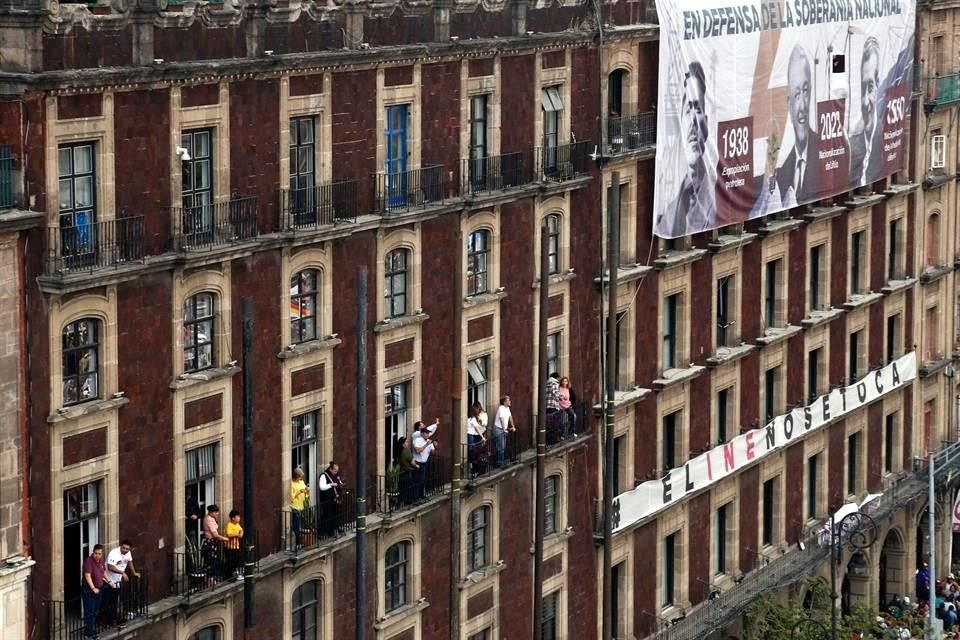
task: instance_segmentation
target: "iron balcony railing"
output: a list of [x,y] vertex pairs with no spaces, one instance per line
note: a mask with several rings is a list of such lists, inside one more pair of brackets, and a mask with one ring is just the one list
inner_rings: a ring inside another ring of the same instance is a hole
[[[732,623],[763,595],[776,592],[813,573],[817,566],[828,559],[830,552],[829,544],[823,544],[822,527],[818,527],[803,537],[804,544],[793,546],[781,556],[767,561],[755,563],[754,568],[728,590],[719,593],[712,599],[705,600],[688,612],[685,617],[670,623],[657,624],[647,637],[656,640],[697,640]],[[927,460],[916,460],[915,470],[876,499],[863,506],[863,510],[877,523],[892,516],[914,501],[926,497],[929,486]],[[934,457],[935,482],[940,485],[960,469],[960,441],[946,444]]]
[[[116,595],[115,605],[109,607],[102,604],[94,621],[94,629],[98,634],[108,631],[116,625],[123,625],[148,615],[148,605],[147,601],[148,587],[146,576],[123,582],[118,594],[110,593],[107,605],[114,603],[113,595]],[[83,638],[85,633],[85,625],[82,598],[78,597],[66,601],[56,600],[45,602],[47,621],[47,640],[72,640]],[[104,602],[102,595],[100,603]]]
[[253,560],[255,574],[258,569],[261,551],[256,543],[257,537],[255,532],[246,532],[245,537],[239,540],[235,548],[226,548],[224,544],[204,545],[202,540],[195,540],[192,536],[188,538],[185,551],[173,551],[173,575],[171,589],[174,596],[188,597],[210,590],[229,581],[242,581],[245,562],[248,554]]
[[565,181],[579,177],[589,172],[590,155],[593,143],[589,141],[558,145],[549,145],[538,147],[537,151],[538,173],[541,179],[552,181]]
[[646,112],[628,116],[609,116],[607,120],[607,141],[609,152],[614,154],[637,150],[654,146],[656,142],[656,112]]
[[487,426],[485,438],[476,443],[462,445],[462,473],[464,480],[471,481],[501,469],[519,464],[521,460],[521,454],[524,447],[519,444],[519,439],[516,432],[507,432],[502,442],[502,454],[498,446],[491,427]]
[[352,180],[324,184],[304,189],[284,189],[280,191],[280,199],[282,222],[282,228],[286,230],[308,230],[337,223],[356,221],[358,208],[358,195],[357,182]]
[[194,249],[206,249],[254,238],[258,235],[257,222],[257,201],[255,197],[238,197],[227,201],[191,206],[178,206],[172,207],[174,229],[175,250]]
[[955,102],[960,101],[960,73],[929,77],[927,80],[927,94],[926,99],[927,103],[939,106]]
[[328,501],[322,497],[322,492],[318,492],[318,503],[305,505],[304,509],[298,513],[288,509],[281,511],[281,540],[282,550],[290,552],[306,551],[319,546],[326,542],[351,534],[355,531],[357,509],[355,496],[348,490],[340,490],[338,499]]
[[449,478],[448,461],[436,455],[431,455],[427,464],[421,466],[416,470],[403,470],[398,462],[392,465],[388,474],[377,476],[377,491],[375,501],[375,511],[386,514],[404,510],[435,496],[447,493],[449,489]]
[[145,216],[136,216],[96,222],[89,224],[52,228],[48,229],[46,271],[47,275],[62,274],[73,271],[90,271],[111,267],[116,267],[132,261],[138,261],[144,259]]
[[523,154],[519,152],[500,155],[466,159],[462,160],[461,175],[462,186],[461,193],[466,196],[472,196],[477,194],[503,190],[529,183],[532,178],[524,171]]
[[0,145],[0,209],[11,208],[15,206],[14,189],[14,172],[15,162],[12,153],[12,149],[10,145]]
[[389,213],[440,202],[444,200],[448,185],[443,174],[444,168],[440,165],[429,165],[424,167],[402,171],[378,173],[374,176],[375,192],[375,210],[379,213]]

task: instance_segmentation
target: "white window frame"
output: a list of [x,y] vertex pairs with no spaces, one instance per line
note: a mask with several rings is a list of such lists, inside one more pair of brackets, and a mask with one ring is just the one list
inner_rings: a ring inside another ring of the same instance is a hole
[[946,136],[942,134],[938,134],[931,137],[931,169],[941,169],[946,167]]

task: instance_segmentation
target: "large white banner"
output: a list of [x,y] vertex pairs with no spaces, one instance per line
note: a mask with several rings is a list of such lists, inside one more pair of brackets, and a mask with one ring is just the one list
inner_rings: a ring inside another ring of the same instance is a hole
[[716,228],[830,197],[877,180],[905,167],[908,144],[912,81],[915,0],[786,0],[766,3],[749,0],[657,0],[660,38],[654,232],[661,237],[673,238]]
[[902,387],[916,377],[916,356],[912,351],[882,368],[870,373],[854,384],[834,390],[820,397],[811,404],[777,417],[763,428],[751,430],[690,460],[684,466],[672,469],[662,479],[646,482],[616,497],[613,502],[613,530],[618,531],[654,514],[687,495],[705,488],[774,452],[787,446],[793,441],[821,428],[842,417]]

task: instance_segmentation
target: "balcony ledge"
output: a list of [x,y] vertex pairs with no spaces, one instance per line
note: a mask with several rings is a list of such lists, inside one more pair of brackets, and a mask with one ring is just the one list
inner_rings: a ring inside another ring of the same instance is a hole
[[917,191],[920,187],[919,183],[909,182],[908,183],[898,184],[890,184],[883,193],[888,197],[894,197],[911,193]]
[[907,277],[907,278],[896,280],[890,280],[880,291],[885,295],[890,295],[907,289],[913,286],[917,282],[917,278]]
[[854,294],[846,301],[842,304],[843,308],[849,311],[868,306],[884,297],[884,293],[867,292],[869,293]]
[[461,591],[471,586],[481,583],[489,578],[497,575],[506,569],[506,563],[502,560],[498,560],[495,564],[487,566],[477,570],[470,571],[458,585]]
[[757,233],[763,237],[792,231],[798,228],[803,224],[803,220],[792,218],[784,219],[772,219],[762,226],[757,229]]
[[[285,350],[278,353],[277,357],[282,360],[294,359],[300,356],[313,352],[331,349],[342,343],[342,341],[337,334],[331,334],[323,338],[311,340],[303,343],[289,345]],[[377,331],[375,326],[374,331]]]
[[16,209],[10,209],[0,212],[0,233],[12,233],[21,231],[40,226],[46,215],[44,212],[40,212]]
[[627,148],[623,147],[618,150],[608,142],[607,157],[608,161],[608,165],[619,164],[623,164],[639,160],[643,160],[653,158],[656,152],[656,143],[644,145],[634,148]]
[[707,249],[691,249],[682,251],[671,251],[661,255],[654,259],[653,264],[655,270],[660,271],[670,268],[683,265],[694,262],[707,254]]
[[169,388],[172,390],[184,389],[196,385],[235,375],[241,371],[241,367],[234,365],[229,365],[224,368],[212,368],[197,372],[182,374],[177,378],[170,382]]
[[830,307],[831,308],[814,310],[810,311],[806,317],[801,320],[801,325],[808,329],[820,326],[826,324],[839,317],[843,314],[844,310],[836,308]]
[[115,396],[105,399],[92,400],[79,404],[64,407],[49,415],[47,419],[47,423],[52,424],[80,418],[86,416],[108,411],[129,404],[130,400],[122,396],[118,397]]
[[942,174],[929,174],[924,177],[922,184],[924,190],[928,190],[936,188],[956,179],[956,175],[951,173],[946,173]]
[[707,246],[708,250],[714,253],[721,253],[733,249],[740,248],[750,243],[758,237],[758,233],[745,233],[737,235],[732,235],[720,234],[709,242]]
[[691,381],[702,373],[706,369],[703,365],[691,365],[684,368],[679,368],[667,369],[662,372],[661,377],[653,380],[653,386],[655,390],[660,391],[678,384]]
[[784,327],[779,327],[767,328],[762,336],[755,338],[755,344],[764,347],[773,345],[786,340],[802,331],[801,327],[794,325],[787,325]]
[[421,310],[414,314],[381,320],[377,322],[372,331],[376,334],[388,333],[406,327],[421,324],[430,319],[430,316]]
[[[578,276],[573,269],[570,269],[563,273],[559,273],[548,276],[548,285],[554,285],[570,281],[576,278]],[[531,289],[539,289],[540,283],[540,278],[536,278],[531,284]]]
[[851,210],[872,206],[880,203],[886,200],[886,196],[885,193],[872,193],[860,195],[856,194],[844,203],[844,208]]
[[463,308],[466,309],[486,304],[498,302],[506,298],[507,294],[502,287],[494,292],[486,293],[465,297],[463,301]]
[[[617,272],[617,280],[618,284],[622,284],[640,279],[653,270],[652,267],[637,263],[632,265],[618,267]],[[607,286],[609,279],[609,271],[604,271],[603,275],[594,278],[594,283],[599,289]]]
[[948,265],[939,265],[927,268],[921,273],[919,280],[922,284],[926,284],[934,282],[938,280],[947,274],[953,271],[953,267]]
[[740,359],[756,349],[756,345],[750,344],[742,343],[738,346],[728,347],[718,347],[713,354],[705,360],[706,367],[714,368]]
[[373,626],[375,630],[380,631],[398,622],[418,614],[428,608],[430,604],[425,597],[421,597],[419,600],[402,606],[377,619]]
[[[628,407],[642,400],[653,392],[651,389],[638,387],[634,387],[631,391],[616,391],[613,405],[614,411]],[[594,415],[603,415],[604,411],[605,403],[601,402],[593,406]]]
[[950,356],[943,356],[936,360],[928,361],[923,361],[918,368],[918,375],[921,379],[929,377],[946,368],[951,362]]
[[838,205],[831,205],[829,206],[811,206],[807,211],[802,213],[801,217],[803,221],[809,224],[831,219],[847,212],[847,207]]

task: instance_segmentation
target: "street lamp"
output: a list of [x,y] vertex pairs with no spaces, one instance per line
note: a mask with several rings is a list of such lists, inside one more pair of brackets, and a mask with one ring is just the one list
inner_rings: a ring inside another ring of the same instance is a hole
[[837,569],[840,562],[842,552],[845,548],[858,554],[872,546],[878,537],[878,532],[875,521],[868,515],[858,511],[846,515],[838,522],[835,518],[835,514],[831,516],[830,525],[831,605],[831,626],[829,632],[823,623],[813,618],[801,619],[791,631],[791,640],[838,640],[837,629],[837,601],[840,596],[837,592]]

